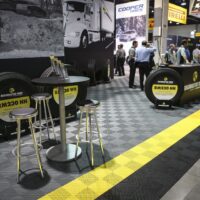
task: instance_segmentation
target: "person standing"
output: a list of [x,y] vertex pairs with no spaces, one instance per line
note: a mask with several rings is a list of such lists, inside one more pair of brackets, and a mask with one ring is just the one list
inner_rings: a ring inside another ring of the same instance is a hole
[[123,44],[119,44],[121,45],[118,45],[118,48],[116,54],[117,70],[117,71],[119,74],[119,76],[125,75],[124,69],[124,65],[126,54],[124,49],[123,48]]
[[138,42],[137,41],[133,41],[132,43],[132,47],[129,50],[129,54],[128,63],[130,67],[129,82],[129,88],[133,88],[137,86],[134,84],[135,74],[136,68],[135,63],[135,59],[136,49],[138,45]]
[[176,48],[175,44],[170,44],[169,47],[168,51],[166,52],[165,57],[166,63],[170,64],[174,64],[173,65],[177,63],[177,55]]
[[126,53],[124,49],[123,48],[123,44],[120,44],[120,52],[121,50],[120,59],[120,67],[119,76],[124,75],[125,75],[124,65],[126,56]]
[[116,74],[120,75],[119,74],[120,66],[120,53],[121,55],[120,49],[120,45],[119,46],[118,44],[116,53],[116,57],[115,61],[116,59],[115,73]]
[[147,48],[147,41],[143,41],[142,44],[142,46],[137,48],[136,51],[136,67],[140,68],[139,69],[140,83],[141,92],[142,91],[144,90],[144,74],[146,77],[147,78],[150,72],[150,67],[149,62],[151,53],[155,52],[157,50],[154,48]]
[[177,53],[177,64],[185,64],[189,63],[186,52],[187,45],[187,41],[186,40],[182,40],[181,45],[178,50]]
[[192,54],[193,58],[193,63],[200,64],[200,51],[198,46],[195,46],[197,47],[193,50]]

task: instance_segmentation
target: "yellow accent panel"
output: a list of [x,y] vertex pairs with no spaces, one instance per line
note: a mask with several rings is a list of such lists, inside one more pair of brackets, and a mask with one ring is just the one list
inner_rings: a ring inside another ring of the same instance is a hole
[[91,200],[95,199],[116,185],[142,167],[177,142],[199,126],[200,124],[200,111],[197,111],[189,116],[157,134],[143,142],[116,157],[104,164],[87,173],[59,188],[44,196],[39,199],[42,200],[65,200],[69,199],[72,200]]

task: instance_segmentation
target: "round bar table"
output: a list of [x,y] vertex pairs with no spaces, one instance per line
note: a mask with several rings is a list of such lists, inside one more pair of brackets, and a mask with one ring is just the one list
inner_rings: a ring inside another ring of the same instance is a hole
[[[48,159],[53,161],[62,162],[70,161],[74,159],[75,159],[75,155],[76,145],[72,144],[67,144],[66,141],[66,132],[65,111],[65,103],[64,90],[64,86],[77,85],[83,85],[84,83],[85,87],[87,87],[89,83],[89,78],[80,76],[71,76],[70,75],[68,79],[66,79],[54,76],[56,77],[48,77],[36,78],[32,80],[32,83],[42,86],[54,86],[59,88],[59,104],[60,126],[61,144],[59,144],[48,149],[46,153]],[[81,150],[79,146],[77,156],[81,156]]]

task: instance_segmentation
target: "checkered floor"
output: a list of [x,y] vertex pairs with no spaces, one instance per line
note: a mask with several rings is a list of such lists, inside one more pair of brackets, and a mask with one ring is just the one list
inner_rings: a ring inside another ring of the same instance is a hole
[[[109,84],[102,84],[88,88],[88,98],[99,100],[101,105],[98,109],[98,118],[101,132],[103,137],[103,141],[106,154],[106,159],[107,161],[129,149],[145,140],[190,114],[199,109],[199,102],[194,102],[184,106],[185,107],[175,107],[172,109],[155,109],[153,105],[148,100],[145,95],[145,93],[140,91],[139,87],[136,89],[128,89],[128,76],[123,77],[117,77]],[[41,152],[45,171],[45,179],[41,180],[38,171],[34,169],[26,172],[26,176],[22,175],[21,178],[21,184],[16,184],[16,161],[11,152],[16,145],[16,135],[11,140],[5,141],[1,136],[0,141],[0,194],[1,192],[0,200],[29,200],[36,199],[83,174],[91,170],[89,161],[86,150],[87,145],[84,143],[80,145],[83,151],[82,155],[77,162],[63,163],[53,163],[46,160],[45,152],[49,145],[45,142],[44,148]],[[78,121],[77,120],[67,124],[67,142],[71,143],[75,143],[76,140],[75,135],[77,133]],[[29,169],[37,166],[34,156],[24,158],[22,164],[22,169]],[[95,167],[103,163],[98,143],[95,144]],[[31,136],[26,134],[23,138],[24,141],[29,141]],[[58,139],[59,137],[59,127],[56,127],[56,133]],[[138,75],[136,81],[138,86]]]

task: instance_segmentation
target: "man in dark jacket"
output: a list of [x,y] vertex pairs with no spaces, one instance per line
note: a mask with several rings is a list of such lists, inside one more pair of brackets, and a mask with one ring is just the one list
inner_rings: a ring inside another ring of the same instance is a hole
[[136,49],[138,45],[138,42],[137,41],[133,41],[132,43],[132,47],[129,50],[129,54],[128,63],[130,67],[129,82],[129,88],[133,88],[137,86],[135,84],[134,86],[134,81],[136,68],[135,63],[135,55]]

